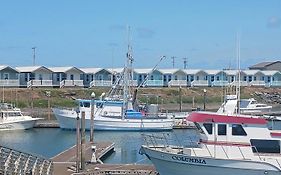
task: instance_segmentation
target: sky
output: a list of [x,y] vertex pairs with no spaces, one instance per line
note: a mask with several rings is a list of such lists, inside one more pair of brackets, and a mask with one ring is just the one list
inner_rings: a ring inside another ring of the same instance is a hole
[[[281,60],[281,0],[50,0],[46,1],[40,0],[0,0],[0,65],[8,65],[13,67],[33,65],[33,51],[35,46],[35,65],[50,67],[63,66],[74,66],[79,68],[88,67],[116,68],[125,66],[128,43],[132,46],[134,60],[133,67],[138,68],[152,68],[158,63],[161,56],[167,57],[158,64],[158,68],[184,68],[184,58],[186,58],[186,68],[191,69],[216,69],[237,68],[237,38],[240,38],[240,60],[241,68],[246,68],[254,64],[265,61],[274,61]],[[174,56],[174,65],[172,60]]]

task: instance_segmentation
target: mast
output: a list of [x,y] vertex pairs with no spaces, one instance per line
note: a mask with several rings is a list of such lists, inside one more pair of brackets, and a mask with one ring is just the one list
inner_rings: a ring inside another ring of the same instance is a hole
[[240,79],[241,79],[240,70],[240,36],[238,32],[237,34],[236,43],[237,47],[236,45],[237,66],[237,76],[236,76],[238,79],[238,84],[236,86],[236,90],[237,102],[237,106],[236,113],[239,114],[240,114],[240,89],[241,85],[240,82],[241,84]]
[[123,102],[122,115],[122,119],[126,118],[125,117],[126,111],[128,108],[128,102],[131,97],[130,88],[131,81],[132,75],[132,65],[133,61],[132,50],[130,34],[130,29],[129,25],[127,29],[128,31],[128,42],[126,58],[127,58],[126,61],[124,69],[123,86]]

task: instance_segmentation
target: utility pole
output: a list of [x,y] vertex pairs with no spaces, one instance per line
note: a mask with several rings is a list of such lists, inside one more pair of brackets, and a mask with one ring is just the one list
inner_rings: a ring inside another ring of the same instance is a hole
[[187,67],[187,62],[188,58],[184,57],[186,58],[183,58],[184,62],[183,60],[184,64],[184,69],[188,68]]
[[172,61],[173,69],[175,66],[175,58],[177,57],[173,56],[171,57]]
[[36,53],[35,50],[36,52],[36,47],[32,47],[33,53],[33,66],[35,66],[35,57]]

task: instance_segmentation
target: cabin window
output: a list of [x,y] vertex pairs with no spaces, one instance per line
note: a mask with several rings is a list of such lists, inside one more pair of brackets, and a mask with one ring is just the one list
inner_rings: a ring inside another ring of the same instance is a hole
[[89,80],[89,75],[87,73],[86,78],[87,83]]
[[227,131],[226,133],[226,124],[218,124],[218,135],[226,135]]
[[196,76],[196,80],[199,80],[199,76]]
[[154,80],[154,76],[152,74],[150,78],[152,80]]
[[203,125],[207,131],[209,135],[210,133],[210,136],[213,132],[213,124],[211,123],[204,123]]
[[235,81],[234,80],[234,76],[231,77],[231,82]]
[[205,80],[208,80],[208,76],[205,76]]
[[195,76],[191,75],[191,81],[194,81],[194,77]]
[[187,74],[186,79],[188,83],[189,80],[189,76]]
[[195,126],[199,132],[199,133],[204,134],[204,133],[200,125],[201,124],[199,124],[196,122],[194,122]]
[[246,80],[247,82],[247,77],[246,76],[243,77],[245,82]]
[[163,76],[163,77],[164,82],[165,81],[167,80],[166,75]]
[[171,81],[171,75],[168,75],[168,81]]
[[74,75],[72,73],[70,76],[70,80],[74,80]]
[[43,79],[42,74],[39,74],[39,80],[42,80]]
[[211,76],[211,82],[215,81],[214,80],[214,76]]
[[250,142],[253,147],[253,149],[252,147],[253,152],[264,153],[280,153],[280,141],[278,140],[267,140],[255,139],[251,139]]
[[247,134],[242,126],[238,124],[233,124],[232,127],[232,135],[235,136],[246,136]]
[[83,102],[83,106],[89,108],[90,106],[90,102]]
[[176,74],[175,76],[175,80],[178,80],[178,78]]
[[56,75],[57,81],[60,81],[60,74],[58,72]]

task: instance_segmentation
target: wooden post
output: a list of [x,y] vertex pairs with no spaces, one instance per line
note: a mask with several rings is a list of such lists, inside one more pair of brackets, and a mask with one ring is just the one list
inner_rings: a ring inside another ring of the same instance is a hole
[[81,114],[82,114],[81,119],[81,170],[85,170],[85,111],[82,111]]
[[80,128],[79,113],[79,109],[76,110],[77,115],[76,120],[76,172],[79,173],[80,165],[80,153],[79,155],[80,149],[80,141],[81,143],[80,138]]
[[92,99],[91,104],[91,111],[90,126],[90,142],[94,143],[93,142],[94,132],[94,106],[95,104]]
[[179,111],[182,112],[182,89],[183,88],[179,87]]
[[48,95],[48,120],[50,120],[50,114],[51,116],[50,107],[50,97]]

